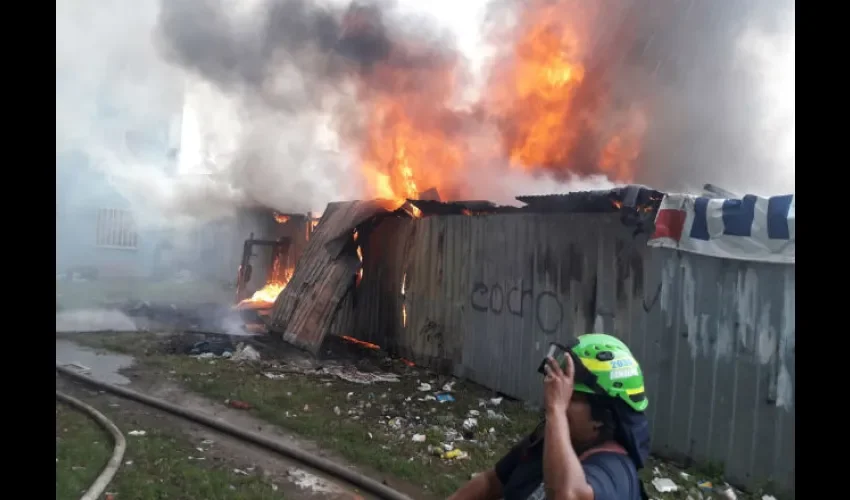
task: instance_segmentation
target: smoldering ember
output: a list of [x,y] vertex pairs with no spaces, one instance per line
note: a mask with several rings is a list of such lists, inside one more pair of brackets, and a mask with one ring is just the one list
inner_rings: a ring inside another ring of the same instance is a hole
[[[504,498],[541,498],[554,488],[541,470],[553,460],[538,445],[563,421],[590,490],[601,491],[592,469],[607,459],[623,463],[642,498],[795,498],[795,197],[792,183],[776,180],[783,158],[765,153],[765,134],[750,129],[765,106],[751,91],[761,70],[737,57],[740,19],[756,19],[780,30],[776,5],[721,8],[713,3],[671,2],[662,14],[632,1],[608,9],[575,0],[492,1],[480,31],[489,59],[480,69],[467,32],[459,38],[396,5],[268,0],[237,8],[203,0],[172,0],[123,22],[122,9],[108,1],[88,15],[56,13],[70,48],[57,56],[57,249],[56,270],[57,498],[423,498],[477,498],[497,487]],[[552,390],[560,380],[550,356],[575,371],[565,396]],[[109,46],[84,65],[71,56]],[[513,468],[515,444],[525,443],[523,465]],[[524,467],[540,469],[527,485],[518,479]],[[586,443],[576,408],[588,408]]]

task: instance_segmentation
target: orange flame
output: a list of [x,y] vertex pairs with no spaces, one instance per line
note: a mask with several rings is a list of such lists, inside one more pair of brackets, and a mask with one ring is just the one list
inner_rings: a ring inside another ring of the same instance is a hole
[[458,58],[453,54],[443,54],[431,48],[395,43],[387,57],[373,65],[358,81],[358,98],[363,105],[366,114],[362,129],[355,140],[362,141],[360,150],[363,173],[372,197],[397,201],[399,206],[407,199],[418,199],[421,192],[435,187],[442,195],[457,196],[458,173],[463,168],[465,143],[461,135],[452,132],[457,118],[449,108],[455,93],[455,74]]
[[275,212],[274,214],[274,218],[276,222],[282,224],[286,223],[290,220],[290,216],[285,215]]
[[624,110],[612,108],[611,97],[598,68],[590,69],[588,61],[600,62],[604,56],[590,51],[601,49],[593,46],[594,26],[598,28],[599,19],[595,3],[570,0],[531,0],[521,12],[516,30],[516,43],[508,49],[493,67],[488,86],[487,107],[498,120],[505,151],[514,166],[528,170],[543,169],[560,178],[571,175],[605,174],[613,181],[630,182],[634,179],[636,165],[646,127],[646,115],[639,106]]
[[285,269],[281,269],[280,258],[274,262],[269,281],[260,289],[255,292],[250,298],[242,300],[237,306],[237,309],[260,309],[272,307],[277,298],[287,285],[291,279],[293,274],[293,269],[289,268]]
[[[454,105],[462,80],[458,56],[411,40],[387,40],[387,50],[361,68],[355,83],[357,98],[365,113],[361,123],[340,129],[343,139],[359,147],[361,169],[371,197],[390,200],[416,218],[422,215],[415,207],[406,208],[403,200],[419,198],[419,193],[435,187],[444,200],[457,200],[466,196],[467,168],[507,161],[512,167],[534,173],[543,172],[563,181],[578,176],[603,174],[615,182],[633,182],[648,122],[647,104],[614,97],[616,89],[609,70],[625,58],[632,46],[631,31],[611,26],[611,16],[602,16],[601,4],[584,0],[526,0],[515,14],[516,24],[494,37],[497,48],[481,98],[471,112],[458,110]],[[382,31],[379,14],[363,11],[352,17],[351,27],[377,37]],[[494,148],[485,131],[493,124],[500,136]]]

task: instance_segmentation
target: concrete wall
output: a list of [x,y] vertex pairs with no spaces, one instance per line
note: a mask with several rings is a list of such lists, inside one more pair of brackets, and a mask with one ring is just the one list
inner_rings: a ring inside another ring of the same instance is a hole
[[[504,215],[427,217],[419,220],[387,219],[371,234],[364,249],[364,279],[349,301],[342,303],[337,331],[383,345],[419,363],[443,366],[488,387],[522,399],[541,401],[541,379],[536,369],[550,342],[587,332],[602,331],[616,335],[628,343],[644,366],[656,454],[723,466],[729,480],[755,487],[772,480],[787,490],[794,490],[794,306],[794,266],[769,265],[712,258],[646,247],[646,237],[623,225],[616,214],[508,214]],[[405,294],[400,285],[406,275]],[[402,307],[408,318],[404,326]]]

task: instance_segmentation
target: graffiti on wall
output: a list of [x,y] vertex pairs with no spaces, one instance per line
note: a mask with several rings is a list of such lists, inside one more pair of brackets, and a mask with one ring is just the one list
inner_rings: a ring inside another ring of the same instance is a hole
[[476,311],[497,316],[507,314],[522,318],[531,315],[539,329],[545,333],[550,334],[557,332],[564,321],[564,307],[562,301],[555,292],[545,290],[539,291],[524,288],[516,284],[487,284],[483,282],[474,282],[469,297],[470,307]]

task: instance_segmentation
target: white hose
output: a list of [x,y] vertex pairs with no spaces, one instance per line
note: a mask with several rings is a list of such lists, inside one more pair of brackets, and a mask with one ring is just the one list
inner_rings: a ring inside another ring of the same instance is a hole
[[126,440],[121,432],[114,423],[97,410],[89,405],[77,399],[62,393],[56,390],[56,398],[61,401],[75,407],[92,418],[102,427],[110,433],[114,442],[114,449],[111,457],[105,467],[97,478],[83,495],[80,500],[97,500],[104,492],[119,468],[122,462],[126,447]]

